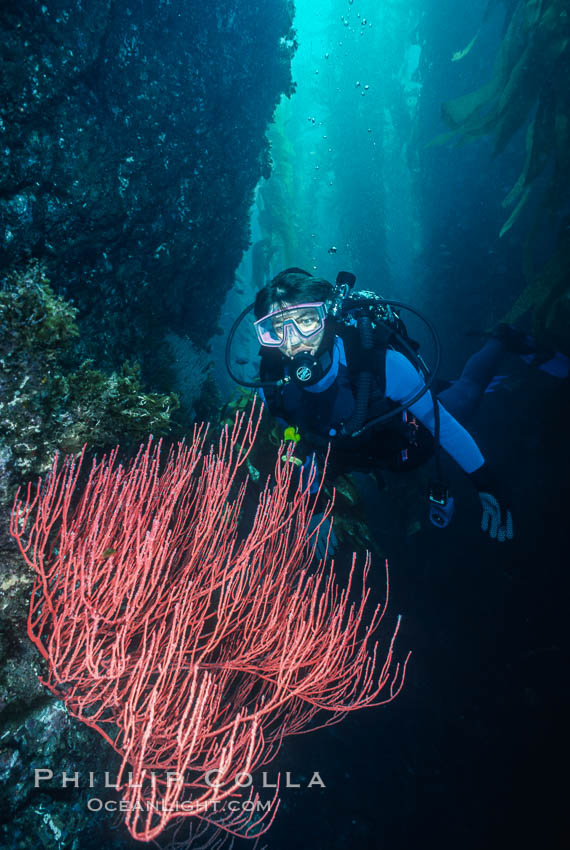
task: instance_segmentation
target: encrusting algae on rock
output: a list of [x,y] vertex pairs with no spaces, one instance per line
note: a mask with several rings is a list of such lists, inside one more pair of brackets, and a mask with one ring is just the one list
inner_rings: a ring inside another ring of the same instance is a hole
[[50,467],[56,448],[72,453],[80,450],[86,442],[90,447],[108,445],[124,439],[137,439],[149,433],[163,434],[168,430],[171,413],[179,406],[175,394],[144,393],[137,364],[124,364],[120,372],[109,375],[92,368],[90,360],[78,364],[72,345],[79,336],[76,308],[54,292],[40,263],[34,261],[22,270],[11,272],[2,282],[0,293],[0,456],[4,490],[13,476],[28,477],[41,473]]

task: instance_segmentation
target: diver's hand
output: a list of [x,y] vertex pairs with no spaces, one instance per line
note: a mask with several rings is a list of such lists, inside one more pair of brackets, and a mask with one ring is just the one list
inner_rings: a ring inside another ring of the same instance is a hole
[[[309,542],[313,545],[315,534],[317,538],[315,552],[315,557],[320,560],[325,557],[325,552],[327,552],[329,558],[333,558],[338,544],[338,541],[329,517],[322,522],[324,514],[319,513],[313,515],[309,523],[308,532],[309,530],[308,538]],[[327,550],[327,537],[328,539],[328,553]],[[317,530],[319,523],[321,524]]]
[[488,532],[490,537],[500,542],[513,539],[514,535],[513,523],[511,511],[496,498],[493,494],[485,492],[478,492],[482,507],[481,530],[484,532]]
[[509,508],[509,501],[504,495],[501,488],[488,464],[484,463],[481,467],[468,476],[477,490],[482,507],[481,530],[492,538],[500,542],[513,539],[514,533],[512,514]]

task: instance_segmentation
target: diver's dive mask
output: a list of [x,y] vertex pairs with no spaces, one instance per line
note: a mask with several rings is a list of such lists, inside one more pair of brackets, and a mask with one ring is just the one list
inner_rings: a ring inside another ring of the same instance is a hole
[[314,303],[297,304],[278,308],[255,322],[254,327],[260,344],[269,347],[279,347],[285,345],[289,338],[291,342],[296,334],[298,340],[305,343],[309,342],[316,337],[325,327],[326,309],[324,302],[312,302]]

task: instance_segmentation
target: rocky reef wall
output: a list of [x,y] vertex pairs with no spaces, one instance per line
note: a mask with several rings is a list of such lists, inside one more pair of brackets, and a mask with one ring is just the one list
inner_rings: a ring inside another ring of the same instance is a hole
[[126,356],[148,361],[149,344],[169,330],[189,336],[202,346],[215,329],[218,311],[249,238],[248,214],[255,184],[270,168],[265,132],[281,94],[291,92],[290,59],[295,46],[292,24],[293,4],[284,0],[258,3],[247,0],[213,0],[207,4],[191,0],[106,0],[84,4],[70,0],[25,1],[1,6],[0,22],[0,261],[11,268],[30,257],[46,260],[46,272],[57,294],[72,298],[79,311],[83,351],[100,365],[117,366]]

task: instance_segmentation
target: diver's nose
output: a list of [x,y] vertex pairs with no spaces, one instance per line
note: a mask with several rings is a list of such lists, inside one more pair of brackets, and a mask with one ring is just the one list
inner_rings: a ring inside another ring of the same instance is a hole
[[287,323],[284,329],[284,345],[288,348],[295,348],[302,344],[303,340],[298,332],[294,327],[292,323]]

